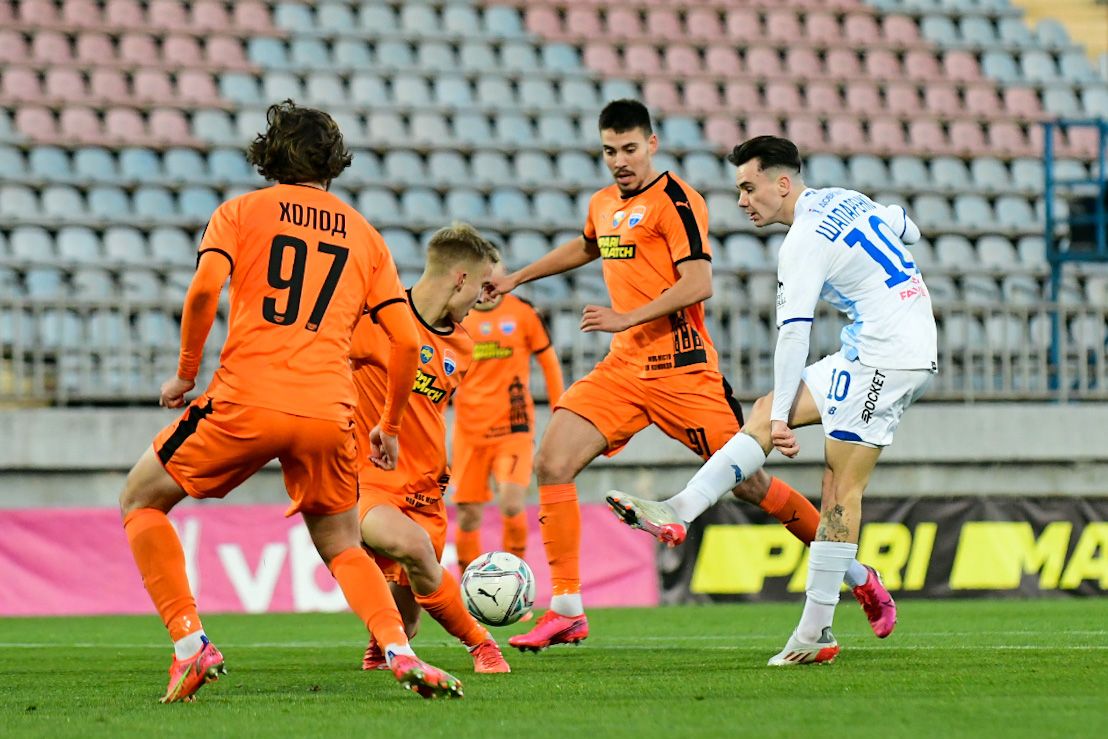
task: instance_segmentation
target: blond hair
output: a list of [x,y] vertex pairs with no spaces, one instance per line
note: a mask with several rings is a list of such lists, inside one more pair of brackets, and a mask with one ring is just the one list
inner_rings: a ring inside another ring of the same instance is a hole
[[479,233],[472,225],[462,222],[454,222],[451,226],[440,228],[430,238],[427,249],[427,268],[432,271],[442,273],[463,262],[487,262],[496,265],[500,260],[500,254],[496,247]]

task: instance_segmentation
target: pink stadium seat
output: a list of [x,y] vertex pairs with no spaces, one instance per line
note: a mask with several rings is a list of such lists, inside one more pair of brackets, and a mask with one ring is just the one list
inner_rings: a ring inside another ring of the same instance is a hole
[[846,87],[846,109],[860,116],[869,117],[879,114],[883,108],[879,90],[875,83],[863,81],[849,82]]
[[10,0],[0,0],[0,24],[6,25],[14,20],[14,12],[9,1]]
[[44,82],[45,94],[51,98],[74,102],[79,102],[85,99],[87,95],[86,84],[84,77],[79,69],[71,67],[54,67],[47,70]]
[[0,62],[8,63],[19,62],[25,62],[29,54],[27,42],[22,34],[14,30],[4,28],[0,28]]
[[901,79],[903,75],[898,57],[895,53],[887,49],[869,49],[865,56],[865,65],[866,73],[875,80],[894,80]]
[[1010,115],[1028,119],[1036,119],[1042,116],[1043,110],[1036,91],[1032,88],[1018,87],[1006,87],[1003,92],[1004,107]]
[[705,53],[705,65],[706,71],[717,75],[730,76],[739,73],[743,68],[743,64],[734,46],[714,45],[708,47]]
[[157,60],[161,58],[160,52],[153,36],[142,33],[126,33],[119,39],[119,59],[138,66],[144,66],[152,60]]
[[759,39],[763,37],[762,27],[757,12],[752,8],[728,8],[726,12],[726,36],[732,41],[749,41]]
[[109,140],[121,144],[143,141],[146,139],[145,125],[141,116],[138,111],[132,108],[116,107],[106,111],[104,119],[104,136]]
[[883,17],[882,24],[883,36],[889,42],[901,46],[911,46],[920,43],[920,35],[917,25],[909,16],[889,14]]
[[138,0],[107,0],[104,13],[104,18],[107,25],[127,29],[138,29],[145,28],[147,24],[142,5]]
[[132,76],[133,93],[138,100],[148,103],[171,103],[175,98],[175,91],[167,73],[159,69],[137,69]]
[[783,76],[783,66],[780,56],[775,48],[762,46],[747,47],[745,61],[746,73],[755,77],[777,78]]
[[205,38],[204,59],[208,64],[227,69],[248,69],[251,65],[246,57],[242,41],[238,38],[232,36],[215,35]]
[[164,108],[153,109],[149,117],[148,128],[150,136],[156,140],[170,144],[187,143],[191,140],[191,136],[188,122],[184,114],[179,110]]
[[1062,147],[1062,152],[1071,156],[1092,159],[1097,156],[1099,142],[1097,130],[1089,127],[1080,127],[1067,130],[1066,145]]
[[39,101],[43,96],[43,86],[40,82],[38,74],[33,69],[24,67],[6,67],[2,72],[2,85],[0,85],[0,92],[5,100],[23,103]]
[[785,136],[794,142],[802,151],[809,150],[823,149],[826,145],[823,128],[818,119],[805,116],[790,116],[787,120]]
[[843,34],[846,41],[856,48],[865,48],[882,37],[878,23],[874,16],[863,13],[853,13],[845,16],[843,24]]
[[[1028,127],[1027,137],[1030,148],[1037,155],[1041,155],[1045,152],[1044,143],[1045,139],[1044,130],[1041,125],[1032,125]],[[1054,127],[1052,136],[1054,149],[1055,154],[1064,153],[1066,149],[1066,137],[1058,127]]]
[[637,9],[619,5],[609,6],[606,18],[605,26],[609,38],[636,40],[643,38],[644,32],[642,21]]
[[976,116],[993,118],[1003,111],[1003,103],[995,87],[991,84],[978,84],[967,86],[964,91],[964,101],[966,111]]
[[805,45],[792,45],[787,49],[784,70],[792,77],[804,78],[813,75],[823,75],[824,65],[815,49]]
[[704,134],[705,138],[721,147],[730,148],[740,143],[743,139],[739,124],[733,117],[725,115],[711,116],[704,123]]
[[76,107],[62,109],[59,119],[59,132],[64,138],[81,143],[95,143],[101,141],[101,125],[100,120],[95,111],[89,108]]
[[780,136],[784,133],[781,128],[780,122],[776,116],[759,113],[755,113],[746,117],[745,124],[746,134],[747,138],[762,135],[769,135]]
[[948,117],[960,115],[963,106],[957,90],[953,85],[936,83],[924,87],[924,108],[930,114],[936,114]]
[[765,24],[766,28],[766,35],[770,40],[787,43],[794,43],[800,41],[803,37],[801,25],[795,12],[790,8],[778,10],[771,10],[766,16]]
[[191,14],[191,23],[193,28],[205,31],[216,31],[227,30],[232,24],[232,19],[223,3],[210,0],[202,0],[192,5]]
[[959,120],[951,122],[948,133],[951,148],[956,154],[969,157],[976,156],[985,151],[987,146],[983,129],[976,121]]
[[698,75],[702,70],[702,64],[699,53],[691,46],[678,44],[666,46],[664,50],[664,68],[673,74],[686,75]]
[[604,34],[596,7],[583,7],[575,6],[567,9],[565,23],[566,33],[587,38],[603,38]]
[[41,30],[36,33],[32,40],[31,55],[35,60],[52,64],[66,63],[74,57],[69,40],[65,35],[57,31]]
[[57,123],[52,112],[45,108],[35,106],[25,105],[17,108],[15,114],[15,126],[17,130],[33,140],[43,140],[55,137],[57,132]]
[[183,30],[190,25],[189,15],[184,5],[178,0],[153,0],[148,4],[147,11],[148,26],[158,29]]
[[921,107],[919,92],[913,83],[895,82],[888,85],[885,90],[885,108],[890,114],[905,116],[910,116],[920,113]]
[[684,31],[680,20],[676,12],[669,8],[652,8],[647,13],[646,21],[647,35],[652,38],[673,41],[679,41],[684,40]]
[[203,58],[199,42],[195,36],[177,35],[168,35],[163,39],[161,49],[163,61],[182,66],[190,66]]
[[761,105],[761,98],[757,86],[753,81],[744,79],[740,76],[736,78],[726,80],[724,88],[724,103],[730,110],[738,112],[748,110]]
[[602,43],[592,43],[585,46],[582,57],[585,65],[591,69],[611,74],[622,68],[622,64],[618,53],[614,47],[609,44]]
[[772,81],[767,84],[765,91],[765,106],[778,114],[791,115],[802,111],[804,107],[800,93],[795,84],[791,82],[781,81]]
[[657,74],[661,64],[657,48],[644,44],[629,44],[624,49],[624,67],[630,74],[651,75]]
[[525,27],[532,34],[541,35],[562,30],[562,19],[554,8],[546,6],[534,6],[526,9],[525,16]]
[[1022,130],[1018,124],[1010,120],[992,121],[988,126],[988,139],[990,148],[994,151],[1005,155],[1014,156],[1024,153],[1028,150],[1027,140]]
[[907,77],[918,80],[929,81],[941,80],[943,76],[941,69],[935,54],[928,50],[917,50],[908,50],[904,58],[904,71]]
[[81,27],[101,25],[101,8],[94,0],[65,0],[62,6],[61,14],[63,22],[69,25]]
[[927,118],[917,118],[909,121],[909,139],[911,144],[915,149],[924,151],[928,154],[937,155],[949,152],[949,147],[941,125],[938,121]]
[[724,38],[724,27],[718,12],[714,8],[695,7],[690,9],[685,19],[685,26],[687,35],[690,40],[709,42]]
[[[268,5],[260,0],[240,0],[233,3],[234,9],[234,26],[244,31],[259,31],[272,29],[273,25]],[[559,26],[551,26],[556,29]]]
[[643,85],[643,96],[646,103],[649,107],[669,111],[680,109],[680,96],[673,81],[666,79],[647,79]]
[[100,32],[83,32],[76,38],[76,59],[83,64],[92,67],[114,61],[116,57],[115,47],[110,37]]
[[715,81],[701,79],[693,79],[684,84],[683,106],[689,110],[698,113],[711,113],[723,110],[719,89]]
[[124,103],[130,98],[130,89],[124,73],[120,70],[104,67],[92,69],[90,73],[90,94],[95,100],[113,103]]
[[177,93],[181,100],[191,103],[212,104],[221,98],[212,77],[209,73],[201,70],[182,70],[177,75]]
[[824,115],[828,115],[840,112],[844,106],[836,85],[825,82],[810,82],[805,88],[805,107],[810,112]]
[[804,33],[808,40],[817,44],[838,45],[842,33],[839,23],[831,13],[814,11],[809,13],[805,16]]
[[841,151],[852,151],[869,147],[863,145],[867,142],[858,118],[853,116],[840,116],[829,118],[827,126],[827,140],[834,149]]
[[949,50],[943,56],[943,65],[944,75],[949,81],[968,82],[976,81],[982,78],[978,62],[971,52],[960,50]]
[[57,6],[51,1],[22,0],[19,6],[19,19],[26,25],[38,27],[55,25],[59,19]]
[[[883,153],[890,154],[902,151],[906,148],[903,128],[899,120],[891,118],[878,118],[870,121],[869,126],[869,141],[873,148]],[[839,140],[833,136],[832,141]]]
[[832,48],[827,52],[824,66],[827,74],[837,79],[847,79],[860,76],[862,71],[861,64],[857,53],[852,48]]

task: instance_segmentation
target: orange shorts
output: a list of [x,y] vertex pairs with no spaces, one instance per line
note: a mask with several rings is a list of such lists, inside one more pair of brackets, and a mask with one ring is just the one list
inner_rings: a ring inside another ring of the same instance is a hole
[[[358,517],[360,523],[368,511],[379,505],[389,505],[395,507],[410,519],[417,523],[428,533],[435,551],[436,559],[441,561],[447,538],[448,522],[445,503],[441,496],[441,492],[437,487],[424,494],[406,495],[397,491],[384,489],[377,485],[359,484]],[[410,585],[407,574],[401,565],[385,555],[369,550],[388,581],[404,586]]]
[[179,419],[162,430],[154,439],[153,448],[166,470],[188,495],[195,498],[222,498],[273,459],[280,460],[287,492],[292,502],[286,516],[298,512],[316,515],[337,514],[353,508],[357,502],[357,453],[353,421],[343,422],[298,416],[274,410],[215,400],[203,393],[189,405]]
[[492,441],[483,441],[479,444],[472,444],[463,436],[456,436],[453,441],[452,481],[454,489],[453,503],[489,503],[494,496],[489,484],[490,475],[498,484],[510,483],[526,487],[530,485],[533,459],[533,435],[528,432],[507,435]]
[[608,442],[608,457],[618,453],[634,435],[651,424],[655,424],[666,434],[706,459],[740,430],[742,423],[741,409],[723,375],[716,371],[704,370],[649,379],[639,378],[637,370],[616,360],[605,358],[587,375],[574,383],[560,398],[554,410],[564,408],[588,420],[601,432]]

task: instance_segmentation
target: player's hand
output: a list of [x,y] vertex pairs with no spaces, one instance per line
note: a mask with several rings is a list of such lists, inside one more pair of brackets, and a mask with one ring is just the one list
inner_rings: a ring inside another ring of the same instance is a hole
[[482,302],[487,302],[501,295],[509,293],[518,287],[518,281],[513,274],[501,275],[503,274],[494,274],[491,278],[488,284],[488,289],[483,291]]
[[787,457],[792,458],[796,457],[800,448],[794,432],[784,421],[776,420],[771,422],[771,439],[774,446],[780,453]]
[[195,380],[186,380],[175,376],[167,381],[161,386],[159,402],[160,406],[171,409],[182,407],[187,404],[184,395],[195,387]]
[[392,470],[396,467],[399,451],[398,437],[382,431],[379,423],[370,433],[370,442],[371,446],[370,461],[379,468],[385,470]]
[[606,306],[587,305],[583,311],[580,327],[582,331],[589,332],[602,331],[612,333],[618,333],[631,327],[631,323],[625,314],[621,314]]

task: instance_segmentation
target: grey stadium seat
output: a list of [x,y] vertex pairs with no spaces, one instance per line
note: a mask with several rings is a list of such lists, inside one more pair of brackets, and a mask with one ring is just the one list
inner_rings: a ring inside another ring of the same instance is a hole
[[454,187],[447,192],[445,205],[447,214],[451,219],[459,219],[465,221],[474,221],[483,219],[487,217],[487,208],[484,195],[476,190],[465,188]]
[[100,242],[98,237],[91,229],[81,226],[70,226],[59,229],[55,238],[55,247],[59,258],[67,261],[91,263],[100,261],[101,255]]

